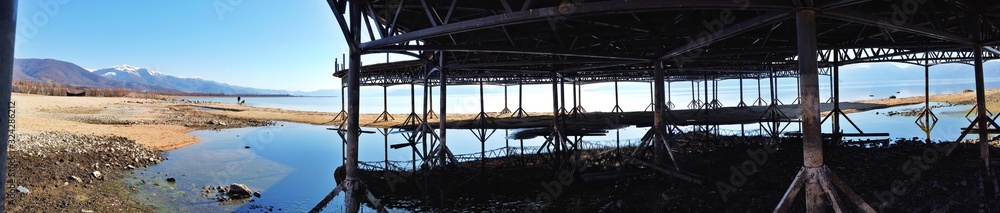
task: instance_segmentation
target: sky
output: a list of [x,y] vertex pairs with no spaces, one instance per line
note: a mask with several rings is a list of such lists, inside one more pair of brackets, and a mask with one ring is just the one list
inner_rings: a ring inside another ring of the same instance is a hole
[[[124,64],[148,68],[171,75],[183,77],[196,77],[236,85],[267,89],[310,91],[322,89],[339,89],[340,80],[331,76],[334,70],[334,59],[341,58],[347,48],[335,18],[326,2],[314,0],[279,1],[211,0],[132,1],[118,0],[86,1],[76,0],[34,0],[19,2],[15,58],[49,58],[71,62],[88,69],[99,69]],[[853,72],[849,70],[866,70],[870,64],[845,66],[844,78],[856,76],[861,80],[872,79],[887,80],[897,78],[892,72]],[[363,65],[386,62],[384,54],[363,55]],[[625,84],[623,90],[649,91],[646,84]],[[1000,74],[995,63],[987,63],[987,78]],[[883,70],[890,69],[904,70],[909,66],[895,63],[895,67],[878,66]],[[377,95],[382,88],[367,87],[362,90]],[[912,77],[921,78],[922,74],[918,68]],[[410,59],[406,57],[393,56],[391,60]],[[393,87],[389,90],[409,89],[402,87]]]
[[15,58],[50,58],[71,62],[88,69],[105,68],[123,64],[149,68],[171,75],[186,77],[197,77],[237,85],[268,89],[280,89],[306,91],[337,88],[338,80],[330,75],[334,70],[334,59],[340,57],[347,49],[336,21],[326,1],[303,1],[183,0],[159,1],[133,1],[115,0],[93,1],[67,0],[33,0],[19,2]]

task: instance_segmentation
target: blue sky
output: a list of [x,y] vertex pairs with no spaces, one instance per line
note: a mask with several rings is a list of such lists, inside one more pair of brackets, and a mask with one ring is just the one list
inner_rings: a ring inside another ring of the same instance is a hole
[[310,90],[336,88],[339,81],[330,76],[334,67],[334,58],[339,58],[346,49],[342,35],[330,10],[325,1],[242,1],[214,0],[128,1],[31,0],[18,2],[18,34],[15,58],[50,58],[72,62],[85,68],[103,68],[124,64],[150,68],[172,75],[187,77],[198,77],[238,85],[269,89]]
[[[280,1],[214,0],[129,1],[121,0],[88,1],[71,0],[34,0],[20,2],[18,10],[18,34],[15,58],[51,58],[71,62],[86,68],[104,68],[124,64],[150,68],[168,74],[185,77],[197,77],[236,85],[260,88],[308,91],[320,89],[335,89],[340,81],[330,75],[334,70],[334,59],[346,54],[347,47],[334,17],[325,1],[311,0]],[[894,79],[906,66],[877,66],[880,72],[852,72],[848,70],[866,70],[870,64],[845,66],[844,79],[855,77],[862,79]],[[387,59],[384,53],[363,56],[364,64],[382,63]],[[645,84],[623,85],[622,90],[646,91],[649,87]],[[987,63],[987,79],[998,75],[997,63]],[[365,92],[380,93],[381,88],[365,87]],[[910,76],[916,79],[923,78],[919,69]],[[954,78],[972,78],[970,72],[964,76],[948,76]],[[389,90],[409,89],[401,87],[394,87]],[[393,57],[394,61],[409,57]]]

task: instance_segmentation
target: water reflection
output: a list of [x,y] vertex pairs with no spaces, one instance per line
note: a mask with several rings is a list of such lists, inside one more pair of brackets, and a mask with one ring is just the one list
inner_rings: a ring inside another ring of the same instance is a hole
[[[343,163],[341,136],[323,126],[293,123],[280,123],[276,126],[231,129],[215,131],[197,131],[190,134],[201,138],[202,142],[166,153],[168,160],[153,167],[136,170],[134,176],[123,179],[130,186],[135,186],[141,199],[165,212],[207,212],[276,210],[296,212],[307,212],[337,185],[334,177],[335,169]],[[448,138],[449,146],[455,154],[478,157],[496,152],[500,155],[525,156],[536,150],[515,147],[539,147],[545,138],[514,139],[508,136],[519,130],[497,130],[492,136],[480,141],[480,131],[449,130]],[[407,143],[408,133],[393,130],[364,128],[377,133],[360,135],[359,160],[365,162],[396,162],[411,169],[418,167],[413,149],[406,147],[395,149],[391,145]],[[914,122],[915,117],[885,116],[886,112],[918,109],[923,105],[913,105],[849,114],[865,132],[889,132],[893,138],[925,137],[924,133]],[[963,115],[970,106],[947,106],[934,109],[940,119],[930,137],[935,140],[953,140],[969,122]],[[610,147],[634,146],[649,128],[628,127],[623,129],[609,130],[607,134],[582,137],[584,142]],[[218,202],[205,193],[204,186],[228,185],[233,182],[247,184],[251,189],[262,192],[262,196],[241,202]],[[704,129],[724,135],[762,135],[761,125],[753,123],[710,126],[688,126],[680,128],[687,132],[697,129]],[[417,201],[394,201],[394,211],[421,210],[422,204]],[[330,212],[340,212],[343,207],[343,195],[339,195],[324,210]],[[487,201],[493,205],[531,205],[520,201],[498,198]],[[784,131],[798,131],[798,125],[793,123]],[[165,182],[168,177],[177,178],[175,183]],[[831,128],[828,122],[824,127],[824,132],[829,132]]]

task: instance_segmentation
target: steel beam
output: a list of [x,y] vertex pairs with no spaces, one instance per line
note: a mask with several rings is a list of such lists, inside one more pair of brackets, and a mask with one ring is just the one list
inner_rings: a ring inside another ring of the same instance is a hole
[[959,44],[970,45],[976,43],[970,38],[946,32],[939,31],[931,28],[909,23],[890,23],[886,18],[867,14],[847,9],[837,9],[835,10],[829,10],[822,12],[823,15],[831,18],[877,26],[889,29],[904,31],[916,34]]
[[551,7],[539,8],[495,15],[436,26],[417,30],[361,44],[362,49],[366,50],[417,40],[421,40],[434,37],[508,25],[540,21],[569,16],[580,16],[604,14],[612,14],[625,12],[632,13],[648,11],[684,11],[702,9],[737,9],[787,11],[793,7],[785,1],[773,0],[746,2],[736,2],[728,0],[689,0],[667,1],[645,0],[618,0],[610,1],[571,4],[574,13],[567,15],[565,5],[559,5]]
[[[666,59],[676,57],[693,50],[699,49],[721,40],[727,39],[733,36],[741,34],[758,28],[767,25],[771,25],[772,23],[786,19],[791,15],[786,11],[774,11],[747,20],[733,25],[721,30],[715,31],[705,37],[693,39],[690,43],[667,52],[659,58],[662,59]],[[713,29],[706,29],[706,32],[711,32]]]
[[640,56],[622,55],[599,53],[589,53],[578,51],[572,51],[545,49],[521,48],[490,46],[491,47],[475,46],[442,45],[391,45],[382,47],[367,49],[364,51],[367,53],[379,53],[405,51],[438,51],[461,52],[488,53],[526,54],[534,55],[557,56],[567,56],[606,59],[612,59],[636,61],[644,61],[649,60]]

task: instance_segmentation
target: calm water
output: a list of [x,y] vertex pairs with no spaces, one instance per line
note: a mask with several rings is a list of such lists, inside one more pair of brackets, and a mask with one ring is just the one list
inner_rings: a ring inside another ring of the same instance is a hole
[[[160,206],[162,212],[205,212],[258,211],[257,206],[274,206],[273,210],[296,212],[307,212],[335,187],[334,169],[342,164],[342,148],[339,136],[334,131],[326,130],[326,126],[292,123],[281,123],[277,126],[241,128],[216,131],[198,131],[190,133],[202,139],[200,143],[165,153],[169,159],[153,167],[136,170],[136,176],[124,179],[128,183],[137,185],[143,193],[138,196],[150,204]],[[383,136],[380,129],[364,128],[378,133],[361,135],[359,161],[408,160],[412,158],[410,149],[386,149],[386,144],[405,143],[404,135],[391,131],[387,138]],[[202,195],[202,186],[227,185],[234,182],[246,184],[254,190],[262,190],[262,197],[250,202],[239,204],[223,204]],[[448,130],[449,147],[457,154],[476,153],[483,149],[470,130]],[[485,149],[489,150],[508,146],[521,146],[521,141],[507,139],[505,130],[497,130],[485,144]],[[638,139],[649,128],[630,128],[618,131],[622,139]],[[340,212],[343,204],[343,196],[338,196],[325,210],[329,212]],[[586,137],[587,140],[607,142],[616,138],[616,130],[611,130],[608,136]],[[539,146],[543,141],[542,137],[522,141],[525,146]],[[166,184],[166,177],[173,177],[177,179],[175,184]]]
[[[273,206],[273,210],[296,212],[308,211],[336,186],[333,176],[335,168],[341,165],[342,153],[341,140],[335,131],[325,130],[326,126],[292,123],[280,123],[276,126],[230,129],[218,131],[198,131],[190,133],[200,138],[202,142],[165,153],[169,159],[153,167],[137,170],[135,177],[125,178],[126,182],[138,186],[143,193],[137,196],[151,204],[158,206],[165,212],[199,212],[260,211],[259,207]],[[848,115],[866,132],[889,132],[893,138],[904,137],[924,137],[924,133],[913,123],[915,117],[885,116],[884,112],[916,109],[921,106],[901,106]],[[363,128],[377,133],[361,135],[359,161],[409,160],[413,157],[409,149],[386,149],[387,144],[405,143],[404,135],[391,130],[386,138],[382,129]],[[453,129],[448,131],[449,146],[455,154],[477,153],[482,149],[490,150],[507,146],[518,147],[522,142],[518,140],[507,139],[507,135],[518,130],[498,130],[482,145],[469,130]],[[245,183],[253,189],[262,191],[262,197],[246,203],[236,204],[223,204],[202,195],[202,186],[227,185],[234,182]],[[934,140],[954,140],[959,133],[959,129],[968,125],[967,119],[963,117],[969,106],[952,106],[935,109],[940,120],[931,135]],[[621,138],[623,146],[641,137],[648,128],[631,127],[619,130],[610,130],[606,136],[585,136],[584,141],[596,143],[613,144],[616,138]],[[329,212],[341,212],[343,203],[342,196],[338,196],[325,210]],[[538,146],[544,141],[541,137],[523,140],[523,146]],[[723,132],[733,134],[741,130],[741,125],[722,125]],[[742,126],[746,132],[760,131],[757,124],[747,124]],[[166,184],[166,177],[178,178],[175,184]],[[797,124],[792,124],[786,131],[797,131]],[[829,133],[830,125],[824,125],[825,131]],[[855,132],[852,128],[844,132]]]
[[[140,198],[161,208],[164,212],[200,212],[261,211],[260,207],[271,207],[275,210],[298,212],[308,211],[335,187],[334,170],[342,164],[342,149],[340,137],[325,126],[281,122],[278,126],[191,132],[203,142],[165,153],[169,159],[154,167],[137,170],[135,176],[124,180],[141,188]],[[885,112],[918,109],[923,105],[912,105],[856,113],[847,115],[866,133],[890,133],[892,138],[927,137],[914,123],[916,117],[886,116]],[[900,97],[923,95],[923,80],[900,80],[891,84],[868,81],[845,82],[841,84],[843,101],[887,97],[894,94]],[[376,134],[361,134],[359,160],[374,162],[388,160],[405,161],[413,158],[409,148],[387,149],[388,145],[406,142],[403,134],[393,131],[384,137],[382,129],[363,128]],[[519,130],[498,130],[484,143],[480,143],[470,130],[453,129],[448,132],[449,146],[455,154],[467,154],[509,146],[514,147],[522,146],[522,141],[509,139],[507,135]],[[340,97],[246,97],[247,105],[309,111],[340,112]],[[940,119],[929,137],[935,140],[954,140],[969,122],[964,116],[971,106],[952,106],[933,109]],[[262,191],[262,197],[246,203],[234,204],[223,204],[202,195],[202,186],[227,185],[234,182],[245,183],[253,189]],[[449,87],[448,111],[454,113],[473,113],[479,111],[478,86]],[[607,111],[614,106],[613,84],[592,84],[583,86],[583,106],[590,111]],[[648,83],[622,83],[619,101],[626,111],[641,111],[649,102]],[[525,86],[525,110],[541,112],[551,110],[551,88],[547,85]],[[606,136],[588,136],[583,140],[594,143],[614,144],[616,138],[621,138],[623,146],[629,144],[642,136],[648,128],[629,127],[624,129],[610,130]],[[388,111],[394,113],[408,113],[410,109],[409,87],[389,87]],[[382,111],[382,88],[364,87],[362,91],[361,113],[377,113]],[[943,79],[931,82],[931,93],[951,93],[974,87],[971,79]],[[732,106],[739,102],[738,80],[727,80],[719,83],[720,98],[725,106]],[[671,101],[681,108],[691,101],[691,83],[678,82],[672,84]],[[503,87],[485,86],[487,111],[499,111],[503,105]],[[796,95],[794,79],[780,79],[778,88],[779,99],[790,104]],[[732,134],[760,132],[758,124],[720,125],[723,134]],[[756,98],[756,80],[745,80],[745,101],[750,102]],[[329,212],[342,212],[343,196],[337,196],[325,210]],[[235,97],[198,97],[186,99],[235,103]],[[512,110],[517,107],[517,87],[509,87],[509,106]],[[523,146],[540,146],[543,138],[523,139]],[[829,96],[827,84],[822,83],[821,100],[826,100]],[[1000,79],[987,80],[987,88],[1000,87]],[[843,126],[845,133],[856,132],[844,119]],[[792,124],[784,131],[798,131],[798,124]],[[166,177],[178,178],[175,184],[166,184]],[[832,128],[828,121],[824,126],[824,132],[830,132]],[[762,86],[765,93],[768,89],[765,81]],[[687,131],[692,127],[681,127]]]

